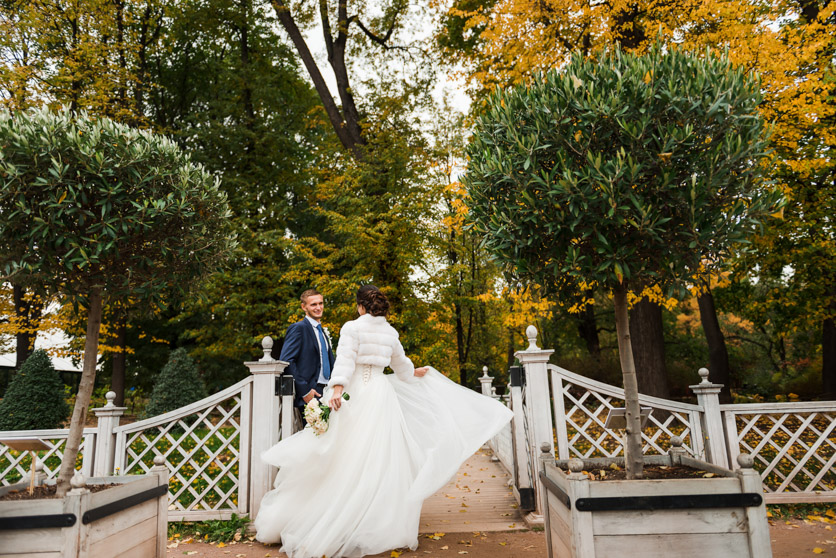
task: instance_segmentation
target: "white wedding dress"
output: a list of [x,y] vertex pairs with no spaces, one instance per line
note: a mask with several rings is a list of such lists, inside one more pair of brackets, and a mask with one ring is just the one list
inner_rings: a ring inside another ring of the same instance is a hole
[[[279,468],[274,489],[265,496],[255,522],[259,542],[281,542],[283,551],[291,558],[358,557],[404,547],[416,549],[421,503],[447,483],[464,461],[509,421],[513,413],[499,402],[456,384],[433,368],[422,378],[414,377],[412,363],[405,357],[396,332],[383,318],[365,315],[343,326],[331,381],[322,399],[326,402],[333,385],[342,384],[350,397],[337,412],[332,411],[328,431],[318,437],[308,427],[264,452],[261,459]],[[387,364],[397,373],[383,374]]]

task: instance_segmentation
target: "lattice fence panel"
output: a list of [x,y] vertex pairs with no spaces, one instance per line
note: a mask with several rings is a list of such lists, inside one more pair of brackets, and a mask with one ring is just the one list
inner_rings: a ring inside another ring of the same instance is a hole
[[[574,383],[564,378],[562,384],[562,394],[554,394],[564,398],[565,417],[570,455],[581,458],[614,457],[624,453],[618,433],[605,427],[606,418],[611,409],[624,406],[624,399],[590,389]],[[665,454],[670,447],[670,437],[675,436],[681,437],[687,450],[694,454],[690,418],[686,412],[669,409],[659,408],[642,401],[642,406],[651,406],[653,409],[643,432],[643,454]]]
[[145,474],[153,465],[155,455],[163,455],[171,473],[169,488],[169,509],[178,511],[237,510],[240,479],[241,394],[237,393],[227,399],[198,410],[194,414],[133,432],[126,432],[124,470],[116,474]]
[[[27,476],[31,468],[31,453],[27,451],[21,452],[12,450],[0,442],[0,485],[7,486],[19,482],[23,476]],[[43,471],[49,479],[57,477],[63,456],[63,449],[66,444],[67,434],[56,436],[40,437],[35,434],[28,434],[27,437],[37,437],[49,445],[50,449],[36,453],[40,462],[44,465]],[[86,446],[87,437],[82,437],[78,456],[76,462],[76,469],[81,469]],[[16,432],[4,432],[0,434],[0,438],[13,438]]]
[[766,413],[734,413],[737,430],[737,440],[740,452],[750,453],[755,458],[755,468],[760,471],[766,492],[803,492],[836,490],[836,412],[816,412],[800,413],[782,412]]

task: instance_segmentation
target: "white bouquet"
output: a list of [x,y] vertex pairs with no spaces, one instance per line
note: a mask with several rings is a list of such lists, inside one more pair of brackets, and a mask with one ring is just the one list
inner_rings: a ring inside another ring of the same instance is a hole
[[[320,400],[316,398],[312,398],[306,405],[304,409],[304,416],[308,427],[312,429],[315,435],[319,436],[323,434],[327,431],[329,418],[332,409],[328,405],[322,404]],[[348,401],[350,397],[347,393],[343,393],[342,398]]]

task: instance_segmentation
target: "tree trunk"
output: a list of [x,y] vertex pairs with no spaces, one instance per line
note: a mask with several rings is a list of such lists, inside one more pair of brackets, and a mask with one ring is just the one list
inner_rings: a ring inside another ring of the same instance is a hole
[[111,390],[115,392],[114,405],[118,407],[124,406],[125,396],[126,364],[126,318],[123,316],[118,319],[117,328],[116,345],[118,352],[114,353],[111,363],[112,365]]
[[713,383],[724,385],[719,395],[720,403],[731,403],[730,387],[731,379],[729,360],[725,339],[718,320],[713,296],[706,285],[704,291],[698,298],[698,304],[701,322],[709,349],[709,380]]
[[93,289],[89,296],[88,318],[83,361],[83,369],[71,421],[68,437],[64,448],[61,466],[57,481],[58,496],[63,497],[68,491],[70,487],[69,482],[75,470],[75,466],[89,405],[94,387],[98,354],[99,335],[102,317],[102,295],[98,289]]
[[639,390],[643,394],[664,398],[670,398],[670,389],[665,361],[665,350],[661,306],[651,301],[644,299],[633,306],[629,313],[629,317],[631,337],[631,347],[633,352]]
[[625,457],[626,470],[628,479],[638,479],[643,478],[643,466],[640,407],[638,398],[639,394],[631,342],[627,300],[627,291],[626,286],[619,286],[614,291],[614,304],[620,361],[621,365],[624,385],[626,414]]
[[594,311],[594,306],[591,304],[587,304],[576,318],[577,322],[578,333],[584,342],[589,353],[595,360],[599,360],[601,355],[600,342],[598,334],[597,323]]
[[15,309],[17,331],[16,336],[16,369],[20,370],[21,366],[34,350],[34,345],[37,335],[37,330],[43,310],[43,301],[38,299],[26,300],[26,290],[23,286],[13,285],[13,302]]
[[830,304],[831,317],[823,320],[822,327],[822,379],[823,393],[824,397],[831,400],[836,398],[836,320],[833,316],[836,312],[836,301]]

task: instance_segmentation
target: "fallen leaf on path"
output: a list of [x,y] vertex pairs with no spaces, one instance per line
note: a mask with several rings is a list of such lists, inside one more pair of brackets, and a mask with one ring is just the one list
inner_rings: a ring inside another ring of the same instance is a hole
[[392,550],[390,554],[390,558],[398,558],[402,553],[396,550]]
[[438,540],[444,536],[445,536],[445,533],[441,532],[437,532],[430,535],[426,535],[426,537],[432,540]]
[[441,550],[447,550],[449,548],[446,544],[445,546],[440,547]]
[[822,554],[824,553],[824,549],[820,548],[821,547],[817,547],[813,549],[813,553],[816,554]]

